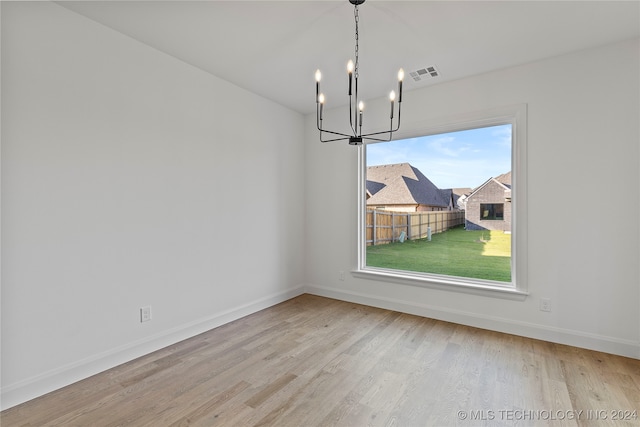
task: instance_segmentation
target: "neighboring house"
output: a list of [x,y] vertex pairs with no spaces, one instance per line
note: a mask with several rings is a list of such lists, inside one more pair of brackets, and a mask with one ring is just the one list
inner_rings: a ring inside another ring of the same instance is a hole
[[507,232],[511,232],[511,215],[512,211],[511,196],[511,171],[497,177],[491,178],[471,192],[465,199],[465,226],[467,230],[501,230]]
[[366,185],[367,208],[371,208],[405,212],[434,211],[452,210],[455,205],[453,194],[451,190],[440,190],[416,168],[407,163],[373,166],[367,168]]
[[459,210],[465,210],[466,202],[466,198],[472,193],[473,189],[468,187],[466,188],[455,188],[451,189],[453,195],[454,207]]

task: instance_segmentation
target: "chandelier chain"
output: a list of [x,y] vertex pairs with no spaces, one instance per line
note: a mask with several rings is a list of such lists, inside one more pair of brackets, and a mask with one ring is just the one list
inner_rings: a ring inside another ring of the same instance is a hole
[[359,76],[359,62],[358,58],[359,50],[359,43],[358,45],[359,39],[358,25],[359,21],[359,14],[358,5],[355,5],[354,11],[355,23],[355,64],[354,73],[356,80]]

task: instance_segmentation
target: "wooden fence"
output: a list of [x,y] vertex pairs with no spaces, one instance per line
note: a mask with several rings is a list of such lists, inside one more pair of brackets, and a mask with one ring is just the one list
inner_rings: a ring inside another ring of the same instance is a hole
[[458,225],[464,224],[465,220],[465,215],[464,211],[444,211],[406,212],[395,212],[380,210],[367,210],[366,215],[366,245],[372,245],[383,244],[400,240],[402,236],[407,239],[418,239],[427,237],[429,233],[433,234],[441,232]]

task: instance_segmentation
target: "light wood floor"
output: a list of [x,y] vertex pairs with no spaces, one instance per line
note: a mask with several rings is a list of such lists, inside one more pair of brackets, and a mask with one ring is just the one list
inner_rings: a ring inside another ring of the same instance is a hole
[[2,426],[181,426],[185,425],[274,426],[450,426],[575,425],[640,426],[640,360],[563,346],[305,294],[293,299],[2,412],[0,420]]

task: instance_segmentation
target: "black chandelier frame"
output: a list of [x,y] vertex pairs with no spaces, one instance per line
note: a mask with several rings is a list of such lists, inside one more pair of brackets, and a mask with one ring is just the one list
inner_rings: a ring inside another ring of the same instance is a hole
[[[364,107],[363,101],[359,101],[358,94],[359,62],[359,11],[358,7],[366,0],[348,0],[354,6],[355,28],[355,64],[350,60],[347,67],[349,79],[348,89],[349,103],[349,121],[352,133],[348,134],[323,128],[323,111],[326,97],[320,92],[320,85],[321,75],[320,70],[316,70],[316,115],[317,127],[320,132],[320,141],[324,143],[337,141],[348,140],[350,145],[362,145],[364,141],[372,141],[385,142],[391,140],[394,132],[398,131],[400,127],[402,96],[402,88],[404,72],[401,68],[398,74],[398,90],[397,123],[394,129],[395,91],[390,92],[390,121],[389,130],[362,134],[362,130]],[[337,138],[324,139],[324,134],[340,136]],[[388,134],[386,138],[379,137]]]

